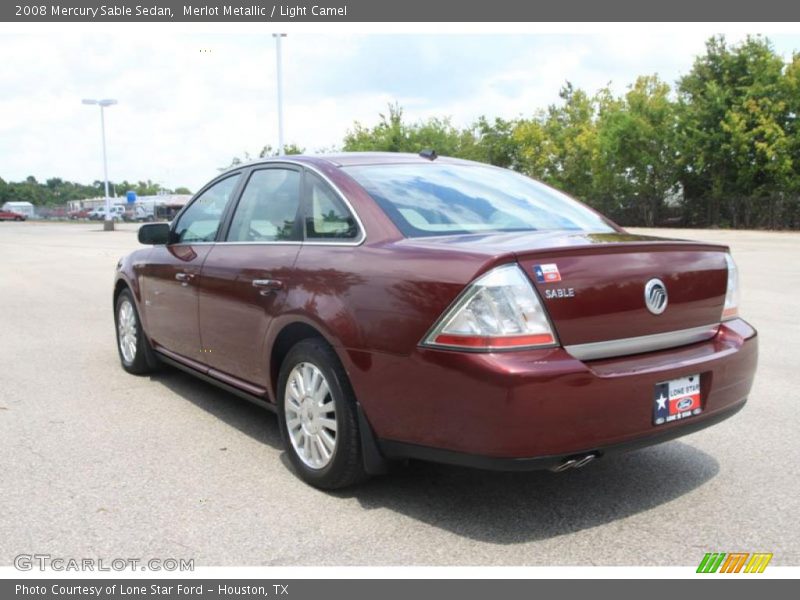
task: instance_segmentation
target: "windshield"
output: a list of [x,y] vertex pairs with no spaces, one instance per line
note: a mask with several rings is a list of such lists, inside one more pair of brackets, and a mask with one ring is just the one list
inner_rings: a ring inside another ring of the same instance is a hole
[[543,184],[508,170],[478,165],[432,164],[354,165],[343,169],[366,189],[406,237],[416,237],[468,233],[561,230],[593,232],[610,232],[614,231],[601,217],[569,197]]

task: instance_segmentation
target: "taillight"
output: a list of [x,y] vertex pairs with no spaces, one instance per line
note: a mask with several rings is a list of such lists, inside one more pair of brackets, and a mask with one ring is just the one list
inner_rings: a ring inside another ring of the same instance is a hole
[[739,295],[739,279],[737,267],[731,255],[727,252],[725,255],[727,266],[728,275],[725,302],[722,314],[723,321],[732,319],[738,317]]
[[538,295],[523,271],[515,264],[509,264],[491,270],[470,284],[449,310],[443,315],[423,342],[426,346],[483,351],[503,350],[552,346],[556,344],[555,336]]

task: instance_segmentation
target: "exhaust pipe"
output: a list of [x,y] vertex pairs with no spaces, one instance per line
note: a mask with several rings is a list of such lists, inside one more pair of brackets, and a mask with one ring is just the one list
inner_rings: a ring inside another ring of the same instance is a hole
[[587,465],[593,461],[597,458],[597,454],[589,454],[584,457],[575,463],[572,468],[578,469],[583,467]]
[[586,455],[566,460],[566,461],[556,466],[549,469],[550,471],[558,473],[571,469],[578,469],[587,465],[596,459],[598,455],[594,453],[591,453]]
[[578,460],[574,459],[570,459],[556,466],[549,469],[550,471],[558,473],[565,471],[575,466]]

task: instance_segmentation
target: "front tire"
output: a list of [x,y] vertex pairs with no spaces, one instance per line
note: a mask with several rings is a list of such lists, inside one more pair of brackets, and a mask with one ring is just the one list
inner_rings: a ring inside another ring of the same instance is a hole
[[124,289],[118,296],[115,309],[115,318],[117,346],[122,366],[127,372],[138,375],[153,372],[152,361],[148,361],[148,355],[153,353],[144,334],[133,297],[129,289]]
[[277,399],[279,424],[286,451],[299,477],[314,487],[331,490],[353,485],[366,479],[359,434],[355,397],[346,374],[333,349],[323,339],[302,340],[290,350],[280,368]]

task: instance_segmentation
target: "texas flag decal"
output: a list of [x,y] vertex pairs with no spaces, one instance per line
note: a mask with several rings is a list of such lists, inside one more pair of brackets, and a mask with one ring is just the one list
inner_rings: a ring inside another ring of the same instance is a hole
[[561,282],[561,277],[558,268],[556,264],[543,264],[541,265],[535,265],[533,269],[537,282],[542,283]]

